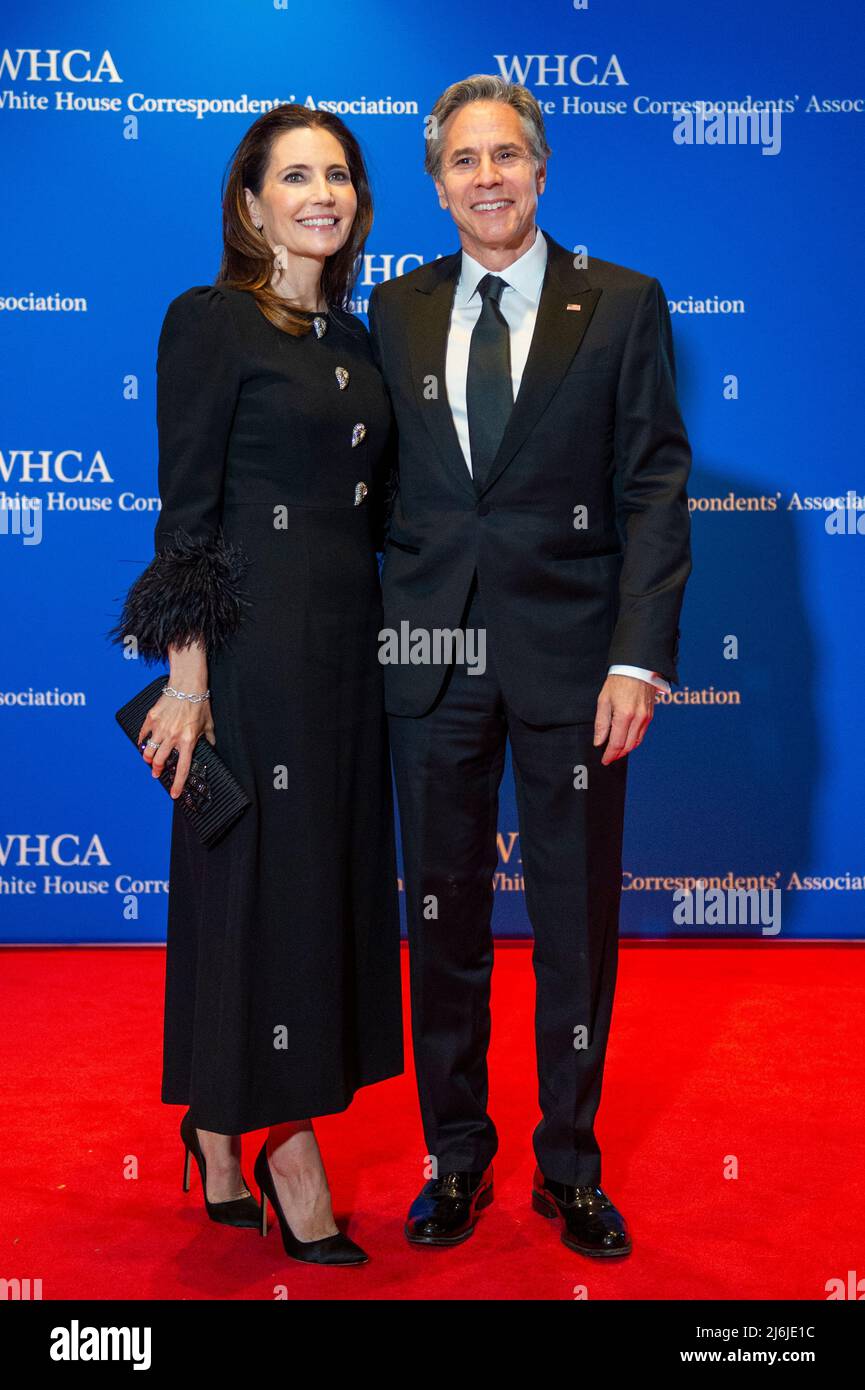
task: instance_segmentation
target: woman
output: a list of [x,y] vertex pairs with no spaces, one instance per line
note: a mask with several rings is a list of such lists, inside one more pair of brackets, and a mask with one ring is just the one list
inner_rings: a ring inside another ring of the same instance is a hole
[[[171,796],[182,792],[195,741],[204,732],[253,803],[212,849],[204,850],[179,806],[174,807],[171,853],[162,1101],[190,1106],[180,1129],[187,1153],[198,1160],[209,1215],[228,1224],[266,1226],[268,1198],[279,1219],[287,1254],[312,1263],[361,1263],[368,1257],[336,1227],[311,1117],[345,1110],[356,1089],[403,1071],[398,922],[390,779],[378,644],[382,621],[377,562],[392,425],[389,403],[362,324],[344,308],[372,220],[371,196],[360,147],[343,122],[331,114],[285,104],[256,120],[236,151],[224,194],[222,267],[215,285],[192,288],[170,303],[160,338],[157,363],[160,509],[154,559],[128,593],[115,641],[136,637],[140,656],[170,662],[168,688],[148,714],[138,739],[156,778],[173,748],[180,754]],[[268,1126],[270,1132],[254,1166],[262,1207],[249,1195],[240,1170],[240,1134]]]

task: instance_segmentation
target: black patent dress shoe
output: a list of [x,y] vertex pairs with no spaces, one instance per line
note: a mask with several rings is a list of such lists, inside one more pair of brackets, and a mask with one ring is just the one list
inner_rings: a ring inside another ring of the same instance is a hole
[[567,1247],[584,1255],[598,1257],[628,1255],[633,1248],[624,1218],[599,1186],[574,1186],[545,1179],[538,1167],[534,1176],[532,1196],[532,1208],[544,1217],[561,1220],[561,1240]]
[[405,1226],[406,1237],[411,1243],[436,1246],[455,1245],[469,1238],[474,1231],[476,1215],[493,1201],[493,1174],[491,1165],[484,1171],[448,1173],[427,1182],[411,1206]]

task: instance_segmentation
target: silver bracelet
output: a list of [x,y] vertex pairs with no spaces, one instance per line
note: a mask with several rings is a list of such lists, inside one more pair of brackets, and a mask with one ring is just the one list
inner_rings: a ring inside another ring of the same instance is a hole
[[183,692],[166,684],[161,693],[180,700],[185,700],[191,703],[201,703],[210,698],[210,689],[201,694],[192,694]]

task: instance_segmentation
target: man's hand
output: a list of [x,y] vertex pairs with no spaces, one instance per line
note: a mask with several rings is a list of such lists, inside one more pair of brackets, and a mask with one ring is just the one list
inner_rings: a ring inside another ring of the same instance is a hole
[[602,764],[609,764],[618,758],[626,755],[640,744],[653,717],[658,689],[647,681],[626,675],[614,674],[608,676],[598,697],[593,744],[597,747],[610,737],[602,758]]

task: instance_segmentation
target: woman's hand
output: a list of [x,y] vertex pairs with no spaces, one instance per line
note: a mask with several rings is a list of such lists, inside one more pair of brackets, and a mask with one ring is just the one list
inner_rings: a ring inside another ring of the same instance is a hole
[[146,738],[152,742],[143,749],[143,759],[151,765],[153,777],[159,777],[173,748],[178,750],[178,760],[170,791],[171,796],[175,799],[181,795],[190,769],[194,749],[201,735],[205,736],[211,744],[215,744],[215,730],[209,701],[194,703],[163,695],[148,712],[138,736],[139,746]]
[[[142,749],[144,759],[152,768],[152,775],[157,778],[162,774],[165,763],[174,748],[178,750],[178,760],[170,790],[174,800],[182,794],[190,768],[194,749],[202,733],[213,746],[216,741],[210,701],[195,702],[162,695],[148,712],[139,732],[137,741],[140,746],[147,738],[151,745]],[[189,693],[202,693],[208,689],[207,661],[203,645],[197,642],[185,648],[169,647],[170,665],[168,686]]]

